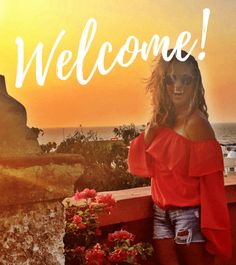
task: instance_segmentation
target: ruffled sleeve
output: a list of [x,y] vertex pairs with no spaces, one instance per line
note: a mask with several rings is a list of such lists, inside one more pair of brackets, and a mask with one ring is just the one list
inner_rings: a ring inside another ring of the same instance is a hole
[[222,152],[220,145],[216,140],[209,140],[205,141],[191,142],[190,154],[189,175],[193,177],[200,177],[200,190],[201,212],[201,228],[202,232],[207,239],[206,248],[209,253],[216,255],[222,258],[230,258],[232,254],[232,245],[230,229],[230,222],[224,185],[224,178],[223,174],[224,168]]
[[190,152],[189,174],[191,176],[202,176],[218,171],[224,171],[224,165],[223,161],[222,152],[220,145],[215,139],[211,139],[213,140],[197,141],[191,141]]
[[150,167],[149,167],[151,158],[146,155],[145,145],[144,140],[144,132],[141,133],[141,134],[132,141],[131,142],[128,157],[128,171],[135,175],[145,177],[149,177],[151,176]]

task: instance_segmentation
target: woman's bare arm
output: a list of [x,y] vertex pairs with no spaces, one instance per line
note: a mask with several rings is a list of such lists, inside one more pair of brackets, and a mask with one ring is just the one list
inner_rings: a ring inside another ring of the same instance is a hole
[[146,147],[150,145],[154,138],[155,138],[158,126],[156,122],[150,122],[147,126],[145,130],[144,136],[144,140],[145,144]]

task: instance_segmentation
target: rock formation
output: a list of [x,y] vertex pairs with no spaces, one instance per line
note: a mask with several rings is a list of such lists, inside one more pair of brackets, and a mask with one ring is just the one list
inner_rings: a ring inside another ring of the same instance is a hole
[[5,156],[13,156],[31,154],[35,154],[40,153],[41,150],[37,140],[37,136],[27,125],[27,115],[25,107],[22,104],[12,97],[8,95],[5,82],[5,77],[0,74],[0,157]]

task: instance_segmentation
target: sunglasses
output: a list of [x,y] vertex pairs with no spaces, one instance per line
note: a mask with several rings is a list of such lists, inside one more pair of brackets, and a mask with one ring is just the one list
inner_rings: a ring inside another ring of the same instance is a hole
[[164,79],[166,86],[173,86],[179,78],[180,81],[182,86],[188,86],[192,84],[195,79],[195,77],[188,75],[184,75],[177,78],[177,76],[175,75],[166,75]]

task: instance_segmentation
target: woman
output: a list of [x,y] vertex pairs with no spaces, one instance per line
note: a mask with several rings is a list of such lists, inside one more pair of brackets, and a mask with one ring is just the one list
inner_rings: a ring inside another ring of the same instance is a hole
[[[200,71],[197,62],[191,54],[185,62],[179,62],[175,56],[169,63],[160,57],[148,83],[148,89],[152,95],[153,115],[145,131],[131,142],[128,160],[130,172],[138,176],[151,177],[151,191],[154,204],[154,232],[153,239],[158,265],[186,265],[190,264],[209,265],[214,264],[215,256],[226,258],[231,257],[231,243],[228,210],[224,189],[223,172],[224,168],[221,148],[215,137],[214,132],[208,120],[207,108],[204,97],[204,90]],[[182,58],[186,56],[186,52],[182,51]],[[169,54],[173,51],[169,50]]]

